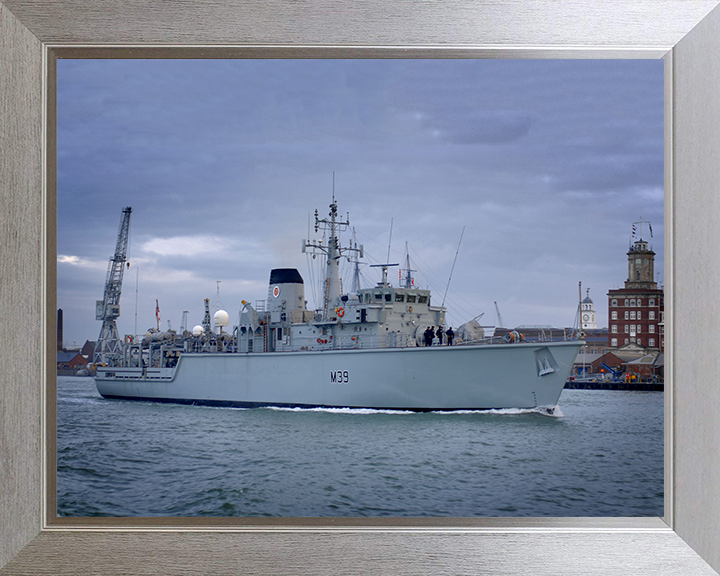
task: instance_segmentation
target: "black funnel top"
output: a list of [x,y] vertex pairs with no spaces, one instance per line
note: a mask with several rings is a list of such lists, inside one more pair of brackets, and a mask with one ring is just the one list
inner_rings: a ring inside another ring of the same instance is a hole
[[275,269],[271,270],[270,280],[270,284],[288,284],[293,283],[300,284],[304,284],[303,280],[298,270],[293,268],[285,268],[281,269]]

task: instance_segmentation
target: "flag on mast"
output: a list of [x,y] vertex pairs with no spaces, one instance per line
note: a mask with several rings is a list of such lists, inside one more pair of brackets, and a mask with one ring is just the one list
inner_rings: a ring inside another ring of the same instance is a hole
[[650,230],[651,237],[653,237],[652,227],[650,223],[648,223],[649,227],[649,232]]
[[161,319],[160,315],[159,304],[158,300],[156,298],[156,313],[157,327],[159,331],[159,328]]

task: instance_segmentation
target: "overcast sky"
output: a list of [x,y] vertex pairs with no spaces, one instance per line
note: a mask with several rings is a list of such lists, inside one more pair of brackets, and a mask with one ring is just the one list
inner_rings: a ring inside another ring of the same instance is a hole
[[[624,285],[633,222],[642,219],[652,222],[653,237],[643,228],[656,253],[656,279],[663,283],[663,62],[657,60],[58,60],[58,307],[64,309],[65,345],[97,339],[102,324],[95,320],[95,301],[102,298],[109,257],[113,254],[123,206],[132,206],[128,270],[124,276],[119,334],[134,333],[137,301],[137,331],[155,326],[155,300],[159,301],[163,329],[180,327],[183,310],[189,311],[189,327],[202,323],[204,297],[215,307],[219,279],[221,305],[235,320],[243,299],[253,302],[267,297],[270,268],[295,267],[303,274],[309,308],[318,306],[317,270],[311,275],[301,247],[311,213],[327,214],[334,187],[341,215],[347,213],[365,250],[364,287],[380,280],[380,270],[366,265],[386,262],[392,221],[391,263],[405,263],[406,241],[417,285],[433,289],[433,304],[442,303],[463,227],[464,233],[446,299],[448,324],[456,326],[483,312],[482,325],[496,325],[495,300],[506,325],[573,326],[581,281],[595,303],[599,327],[607,326],[607,290]],[[345,264],[344,287],[351,286],[352,266]],[[388,274],[397,286],[398,268]]]

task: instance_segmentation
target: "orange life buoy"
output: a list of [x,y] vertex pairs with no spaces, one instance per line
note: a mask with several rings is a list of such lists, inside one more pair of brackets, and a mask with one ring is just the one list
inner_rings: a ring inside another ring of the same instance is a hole
[[338,317],[343,317],[344,315],[344,309],[341,307],[337,308],[336,309],[336,313]]
[[409,312],[412,312],[413,311],[413,307],[411,305],[409,308]]

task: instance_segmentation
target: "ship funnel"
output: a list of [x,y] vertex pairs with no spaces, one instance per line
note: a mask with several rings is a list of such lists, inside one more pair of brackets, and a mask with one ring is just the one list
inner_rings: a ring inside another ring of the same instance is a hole
[[305,310],[304,287],[303,279],[298,270],[293,268],[271,269],[269,285],[268,302],[267,310],[271,312],[285,312],[289,315],[290,312],[296,310]]

